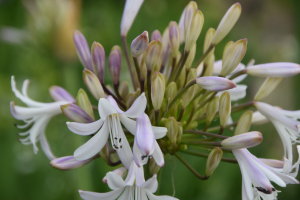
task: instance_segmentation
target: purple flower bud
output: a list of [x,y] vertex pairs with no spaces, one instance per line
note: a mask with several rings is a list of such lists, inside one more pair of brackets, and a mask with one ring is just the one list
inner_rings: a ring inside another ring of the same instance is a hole
[[50,164],[53,167],[60,170],[70,170],[78,168],[87,164],[92,161],[95,157],[93,157],[89,159],[81,161],[76,160],[74,157],[75,156],[67,156],[63,157],[57,158],[51,161]]
[[61,108],[62,112],[71,120],[75,122],[88,123],[89,123],[93,122],[92,118],[84,111],[78,106],[74,104],[65,104],[67,105],[62,105]]
[[136,58],[137,57],[138,57],[146,51],[149,41],[148,37],[148,33],[149,32],[145,31],[144,32],[133,40],[131,44],[131,55]]
[[217,92],[218,91],[228,90],[236,87],[236,85],[235,83],[231,81],[226,78],[220,77],[210,76],[206,76],[208,77],[201,77],[196,79],[197,84],[204,89]]
[[93,70],[95,74],[99,79],[101,83],[104,83],[104,79],[105,61],[105,52],[103,47],[100,43],[94,42],[92,46],[92,56],[93,66]]
[[115,85],[119,83],[119,80],[121,68],[121,56],[122,56],[120,52],[122,52],[119,50],[115,47],[114,46],[109,56],[109,62],[108,60],[109,70],[110,72],[113,80],[113,84],[115,84]]
[[158,30],[154,30],[151,35],[151,41],[153,41],[157,40],[162,41],[162,37],[160,31]]
[[56,101],[62,101],[75,102],[75,100],[64,88],[57,86],[51,86],[49,90],[51,97]]
[[92,71],[93,70],[93,66],[92,61],[90,50],[87,42],[85,38],[81,32],[77,30],[75,30],[73,34],[73,37],[76,49],[77,54],[83,66],[88,69]]
[[224,147],[232,149],[247,148],[253,147],[256,146],[262,142],[263,138],[261,133],[257,131],[252,131],[254,132],[250,132],[237,135],[226,139],[221,142],[221,145]]

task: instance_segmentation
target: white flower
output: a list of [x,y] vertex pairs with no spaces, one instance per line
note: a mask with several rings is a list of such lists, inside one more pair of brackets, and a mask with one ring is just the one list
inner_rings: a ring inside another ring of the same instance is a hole
[[296,179],[281,172],[265,164],[260,160],[254,156],[246,149],[237,149],[232,151],[237,160],[241,170],[242,176],[242,194],[243,200],[254,200],[254,194],[252,186],[253,185],[255,189],[260,193],[261,192],[265,194],[270,194],[277,195],[272,193],[276,192],[270,181],[275,182],[278,186],[284,187],[288,184],[300,184]]
[[106,100],[104,97],[99,100],[98,108],[99,114],[101,118],[96,121],[91,123],[87,123],[67,122],[68,128],[73,132],[80,135],[90,135],[97,132],[93,137],[75,151],[74,154],[75,159],[80,160],[85,160],[90,158],[96,154],[102,149],[110,134],[110,138],[112,146],[117,152],[120,159],[124,166],[128,169],[133,158],[130,146],[127,140],[120,122],[126,127],[132,125],[128,117],[132,118],[136,118],[140,116],[144,111],[146,107],[147,100],[144,93],[139,97],[138,97],[129,109],[125,113],[120,109],[114,99],[109,95]]
[[52,97],[57,102],[49,103],[41,103],[33,100],[28,97],[27,91],[29,80],[24,81],[22,89],[22,93],[16,88],[16,84],[13,75],[11,81],[12,90],[19,99],[27,105],[27,107],[15,106],[14,102],[11,102],[10,107],[12,116],[18,120],[22,120],[27,124],[23,125],[17,125],[17,127],[21,129],[25,129],[31,126],[31,128],[24,132],[18,134],[21,136],[27,136],[27,138],[19,139],[24,145],[32,144],[33,146],[34,153],[37,153],[38,149],[35,143],[40,140],[41,144],[41,147],[46,155],[50,160],[54,159],[55,157],[51,151],[49,145],[45,136],[45,129],[48,123],[54,116],[62,113],[60,106],[66,104],[75,102],[75,99],[66,91],[62,88],[57,86],[50,87],[50,93]]
[[255,106],[260,113],[266,117],[272,122],[279,134],[283,143],[284,149],[284,156],[286,157],[292,162],[293,155],[292,148],[292,144],[300,142],[298,139],[300,137],[299,132],[299,128],[300,122],[294,119],[300,119],[300,111],[288,111],[277,108],[265,103],[259,102],[255,102]]
[[113,200],[117,199],[121,200],[144,200],[148,199],[153,200],[174,200],[178,199],[173,197],[167,196],[156,196],[152,193],[155,193],[158,187],[158,183],[157,181],[156,174],[146,181],[145,182],[143,167],[139,167],[133,162],[132,162],[129,169],[128,174],[124,182],[121,176],[116,173],[112,172],[108,172],[105,179],[108,185],[113,191],[105,193],[99,193],[79,190],[80,195],[82,199],[87,200]]

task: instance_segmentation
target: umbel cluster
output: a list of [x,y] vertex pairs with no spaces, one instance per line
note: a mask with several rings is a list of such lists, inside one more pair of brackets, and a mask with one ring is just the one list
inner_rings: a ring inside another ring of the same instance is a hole
[[[164,165],[164,156],[169,155],[174,156],[181,162],[199,179],[206,180],[214,173],[221,161],[239,164],[242,175],[242,200],[270,200],[277,199],[277,186],[284,187],[288,184],[300,184],[295,178],[298,172],[300,160],[293,160],[293,146],[299,143],[300,111],[289,111],[261,102],[264,98],[270,94],[283,79],[300,73],[300,66],[294,63],[282,62],[255,65],[253,59],[245,65],[241,63],[247,48],[247,39],[228,42],[224,48],[221,60],[215,60],[214,50],[234,26],[241,13],[241,5],[237,3],[231,6],[221,20],[217,28],[208,28],[204,38],[204,46],[197,51],[204,50],[201,58],[196,58],[196,43],[202,30],[205,18],[193,0],[185,7],[178,23],[172,20],[162,33],[158,30],[153,31],[150,38],[146,30],[132,41],[129,49],[127,45],[127,34],[144,0],[127,0],[125,6],[121,23],[121,36],[123,47],[115,45],[108,56],[108,66],[105,65],[105,51],[100,43],[94,42],[90,48],[83,34],[79,30],[74,30],[74,41],[79,59],[84,67],[83,80],[89,92],[99,104],[93,106],[84,88],[79,90],[75,98],[64,89],[58,86],[50,86],[50,94],[55,101],[51,103],[43,103],[32,100],[27,94],[28,80],[24,81],[22,91],[16,88],[14,77],[10,80],[14,94],[27,106],[16,106],[12,101],[10,106],[12,117],[25,122],[17,128],[25,130],[19,134],[21,143],[32,145],[34,153],[38,153],[38,143],[54,168],[61,170],[73,170],[101,157],[109,166],[120,166],[107,174],[102,180],[113,190],[107,193],[99,193],[79,190],[80,195],[84,200],[132,199],[169,200],[178,198],[167,196],[155,196],[158,186],[157,176],[161,176],[161,169]],[[52,152],[45,135],[45,129],[48,123],[53,117],[62,113],[70,119],[66,124],[71,132],[84,136],[88,136],[89,140],[76,149],[73,155],[58,158]],[[282,160],[256,158],[248,149],[260,144],[263,139],[263,134],[257,131],[248,132],[252,125],[263,124],[271,121],[277,131],[283,143]],[[252,101],[232,106],[232,101],[236,102],[246,96],[246,85],[238,84],[245,79],[247,75],[264,77],[265,81],[261,86]],[[185,154],[207,158],[205,174],[201,174],[184,159]],[[131,79],[120,83],[121,60],[124,51]],[[110,73],[113,85],[106,85],[104,81],[104,72],[107,67]],[[231,113],[242,112],[238,121],[232,122]],[[149,168],[151,175],[145,179],[144,168]],[[94,112],[99,112],[100,119],[95,117]],[[222,135],[225,130],[230,136]],[[300,151],[300,146],[297,146],[298,156]],[[229,154],[233,154],[235,158],[230,158]]]

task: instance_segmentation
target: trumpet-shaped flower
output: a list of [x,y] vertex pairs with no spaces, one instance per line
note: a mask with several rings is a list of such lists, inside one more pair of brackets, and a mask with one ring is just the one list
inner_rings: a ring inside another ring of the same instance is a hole
[[104,97],[99,100],[98,108],[99,114],[101,118],[96,121],[91,123],[87,123],[67,122],[68,128],[73,132],[80,135],[90,135],[97,132],[93,137],[75,151],[74,154],[75,159],[80,160],[84,160],[88,159],[92,157],[100,151],[106,143],[108,137],[110,136],[112,146],[116,151],[121,161],[127,169],[128,169],[133,158],[132,154],[131,149],[127,140],[120,122],[126,127],[131,125],[128,117],[132,118],[136,118],[140,116],[145,110],[147,101],[144,93],[139,97],[138,97],[129,109],[125,112],[120,109],[114,99],[109,95],[106,100]]
[[300,143],[299,142],[298,138],[300,137],[299,132],[300,122],[294,119],[300,119],[300,111],[288,111],[277,108],[265,103],[260,102],[256,102],[255,105],[258,111],[272,122],[280,136],[283,143],[284,151],[284,156],[288,158],[291,162],[292,161],[293,155],[292,148],[292,144],[296,143]]
[[[270,195],[275,196],[277,195],[275,190],[270,181],[275,182],[278,186],[284,187],[288,184],[300,184],[297,180],[291,176],[285,174],[265,164],[260,160],[256,157],[251,154],[247,149],[237,149],[232,151],[237,160],[241,170],[242,176],[242,196],[243,200],[253,200],[257,191],[259,196],[259,194],[263,193],[262,196]],[[259,197],[256,194],[256,199]],[[253,184],[254,190],[252,187]]]
[[117,199],[122,200],[120,199],[133,200],[142,200],[146,199],[155,200],[174,200],[178,199],[173,197],[167,196],[156,196],[152,193],[155,193],[158,187],[157,176],[156,174],[146,181],[145,182],[143,167],[139,167],[133,162],[131,163],[125,182],[119,174],[112,172],[108,172],[105,179],[108,185],[113,191],[105,193],[99,193],[79,190],[80,197],[86,200],[113,200]]
[[28,130],[18,134],[21,136],[28,136],[24,138],[19,139],[21,143],[26,144],[32,144],[33,146],[34,153],[37,153],[38,149],[36,143],[40,140],[42,149],[46,155],[50,160],[54,159],[55,157],[51,151],[50,147],[45,136],[45,130],[47,125],[51,118],[57,115],[62,113],[60,106],[66,104],[75,102],[75,99],[66,91],[62,87],[54,86],[50,88],[50,93],[52,97],[56,102],[50,103],[42,103],[35,101],[28,97],[27,93],[27,89],[29,84],[29,80],[24,81],[22,89],[22,93],[16,88],[16,84],[13,75],[11,81],[12,90],[19,99],[27,105],[27,107],[15,106],[14,102],[11,102],[10,107],[11,113],[14,118],[20,120],[22,120],[27,124],[23,125],[17,125],[17,127],[21,129],[25,129],[31,126]]

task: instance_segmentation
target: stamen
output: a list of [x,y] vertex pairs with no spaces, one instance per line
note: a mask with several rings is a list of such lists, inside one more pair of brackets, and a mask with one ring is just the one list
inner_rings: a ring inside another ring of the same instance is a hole
[[[270,194],[273,193],[261,187],[256,187],[257,190],[266,194]],[[273,191],[273,188],[272,189]]]

